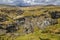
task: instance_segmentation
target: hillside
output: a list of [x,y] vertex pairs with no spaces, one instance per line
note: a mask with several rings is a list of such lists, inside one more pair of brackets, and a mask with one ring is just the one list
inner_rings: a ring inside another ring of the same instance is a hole
[[46,6],[37,6],[23,7],[14,6],[4,5],[0,5],[0,40],[60,40],[60,6],[52,6],[54,5]]

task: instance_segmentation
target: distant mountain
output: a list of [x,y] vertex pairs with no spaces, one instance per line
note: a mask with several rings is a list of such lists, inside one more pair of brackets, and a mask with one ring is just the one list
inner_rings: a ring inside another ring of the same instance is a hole
[[0,0],[0,4],[4,4],[13,5],[21,6],[25,6],[38,5],[51,5],[49,4],[56,5],[60,5],[60,0]]

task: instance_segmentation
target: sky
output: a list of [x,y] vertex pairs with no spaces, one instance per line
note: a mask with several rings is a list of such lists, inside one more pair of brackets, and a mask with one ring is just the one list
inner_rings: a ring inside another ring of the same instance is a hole
[[48,4],[56,5],[60,5],[60,0],[0,0],[0,4],[4,4],[13,5],[25,6],[32,5],[50,5]]

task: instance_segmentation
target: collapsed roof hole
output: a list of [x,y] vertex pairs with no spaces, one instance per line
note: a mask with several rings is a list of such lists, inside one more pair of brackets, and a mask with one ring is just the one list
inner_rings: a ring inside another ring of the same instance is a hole
[[16,32],[18,30],[16,25],[12,24],[8,25],[7,29],[6,27],[7,33],[12,32]]
[[51,11],[53,12],[49,12],[49,13],[53,19],[55,19],[60,18],[60,11]]

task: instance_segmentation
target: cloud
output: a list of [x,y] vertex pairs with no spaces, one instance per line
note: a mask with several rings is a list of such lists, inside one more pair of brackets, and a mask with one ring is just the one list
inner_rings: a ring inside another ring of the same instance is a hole
[[60,5],[60,0],[0,0],[0,4],[4,4],[13,5],[25,6],[32,5],[47,5],[51,4],[56,5]]
[[0,4],[8,4],[9,6],[9,4],[13,5],[15,3],[12,3],[16,0],[0,0]]
[[30,5],[50,5],[48,4],[56,5],[60,5],[60,0],[24,0],[24,2]]

